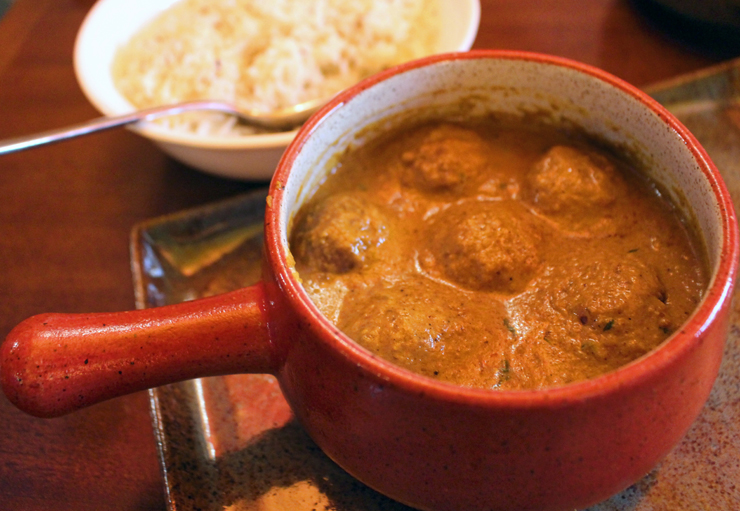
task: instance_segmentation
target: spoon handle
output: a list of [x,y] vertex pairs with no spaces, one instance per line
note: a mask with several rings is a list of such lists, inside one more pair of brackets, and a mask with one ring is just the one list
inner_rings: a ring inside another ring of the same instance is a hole
[[173,105],[155,107],[117,116],[101,117],[85,122],[62,128],[46,131],[32,135],[0,140],[0,155],[19,151],[80,136],[129,124],[135,123],[142,120],[149,121],[160,117],[198,110],[211,110],[232,114],[236,111],[228,104],[215,101],[192,101]]

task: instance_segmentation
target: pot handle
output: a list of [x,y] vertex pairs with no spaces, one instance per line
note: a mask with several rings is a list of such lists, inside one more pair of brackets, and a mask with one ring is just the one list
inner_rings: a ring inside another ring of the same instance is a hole
[[80,314],[41,314],[25,320],[12,330],[0,348],[0,383],[9,400],[23,411],[39,417],[59,416],[110,398],[188,379],[234,373],[275,373],[275,363],[268,329],[263,284],[259,283],[253,286],[217,296],[171,305],[127,312]]

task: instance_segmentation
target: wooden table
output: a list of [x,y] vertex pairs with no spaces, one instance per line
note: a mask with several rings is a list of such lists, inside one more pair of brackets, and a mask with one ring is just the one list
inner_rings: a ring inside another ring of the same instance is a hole
[[[142,220],[235,195],[256,185],[211,177],[185,167],[167,157],[147,141],[123,129],[0,157],[0,299],[3,309],[0,325],[1,338],[22,319],[40,312],[84,312],[125,310],[134,306],[128,247],[130,228]],[[62,418],[43,420],[24,415],[0,396],[0,510],[164,510],[165,498],[145,392],[107,402]],[[555,54],[590,63],[640,86],[707,66],[729,56],[697,52],[663,34],[626,0],[482,0],[482,24],[474,47],[517,49]],[[94,0],[18,0],[0,22],[0,139],[83,121],[97,115],[76,84],[72,68],[72,48],[77,29]]]

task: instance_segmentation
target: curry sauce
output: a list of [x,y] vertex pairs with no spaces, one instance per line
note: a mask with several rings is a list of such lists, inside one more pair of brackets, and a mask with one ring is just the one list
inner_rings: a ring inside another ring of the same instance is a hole
[[437,122],[400,130],[381,137],[343,155],[334,171],[296,215],[290,246],[303,284],[320,310],[351,338],[378,356],[423,375],[461,385],[494,389],[531,389],[560,385],[597,376],[632,361],[656,347],[682,325],[699,303],[709,278],[701,248],[659,189],[622,159],[592,143],[580,134],[529,123],[494,120],[469,124]]

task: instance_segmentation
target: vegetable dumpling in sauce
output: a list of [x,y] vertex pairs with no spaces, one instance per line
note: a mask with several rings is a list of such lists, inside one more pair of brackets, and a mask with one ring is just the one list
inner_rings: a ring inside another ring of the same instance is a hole
[[474,386],[496,386],[501,376],[499,372],[510,334],[503,323],[480,320],[491,313],[505,315],[504,305],[500,301],[486,299],[419,276],[413,276],[390,283],[380,284],[348,295],[336,326],[370,350],[383,358],[425,375],[439,379]]
[[[404,185],[428,192],[461,191],[468,183],[476,181],[487,168],[486,146],[483,140],[476,132],[454,124],[440,124],[419,131],[412,139],[421,139],[412,143],[412,147],[401,154],[402,170],[401,179]],[[461,154],[466,156],[460,159]]]
[[536,209],[546,216],[550,216],[573,228],[596,221],[599,217],[603,208],[612,204],[615,200],[623,184],[622,179],[614,165],[604,156],[596,153],[583,151],[569,146],[558,145],[553,147],[540,159],[533,166],[526,176],[530,201]]
[[483,201],[471,200],[452,206],[431,220],[429,228],[429,245],[431,256],[422,261],[423,267],[432,273],[440,272],[448,279],[466,288],[475,290],[508,293],[523,290],[540,265],[539,253],[543,235],[537,227],[537,219],[517,201]]
[[388,233],[385,216],[378,208],[354,195],[340,194],[331,197],[309,210],[306,214],[300,228],[296,230],[295,241],[293,246],[294,256],[319,271],[335,273],[345,273],[363,266],[370,259],[376,248],[383,244]]

